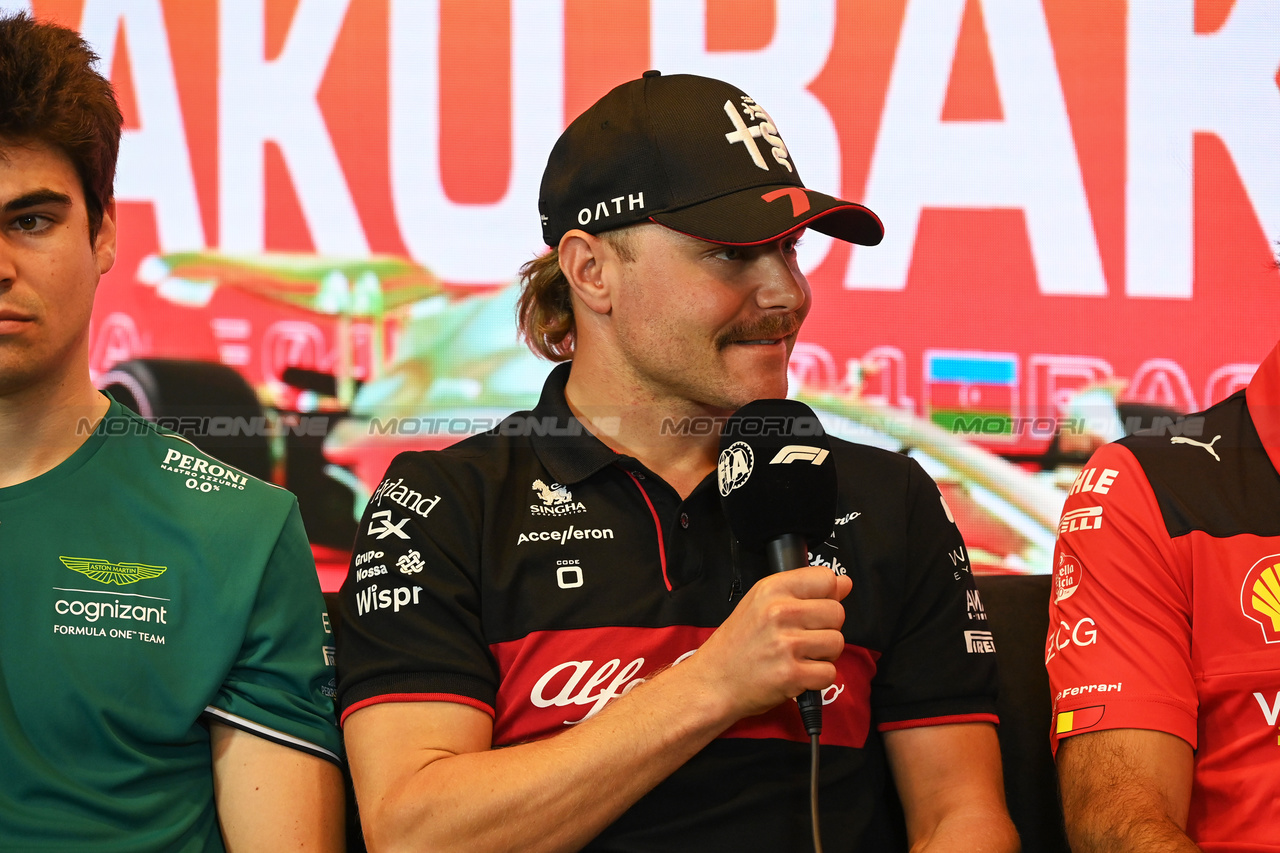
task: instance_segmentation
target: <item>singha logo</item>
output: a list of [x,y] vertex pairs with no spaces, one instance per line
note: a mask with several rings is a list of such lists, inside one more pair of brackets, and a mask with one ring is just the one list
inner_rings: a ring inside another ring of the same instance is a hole
[[572,493],[556,482],[549,486],[540,479],[535,479],[532,484],[532,488],[540,496],[545,506],[553,506],[572,502]]
[[530,504],[530,514],[537,516],[555,516],[580,513],[587,511],[581,502],[574,501],[572,493],[564,486],[558,483],[547,484],[540,479],[535,479],[531,487],[542,501],[542,505]]

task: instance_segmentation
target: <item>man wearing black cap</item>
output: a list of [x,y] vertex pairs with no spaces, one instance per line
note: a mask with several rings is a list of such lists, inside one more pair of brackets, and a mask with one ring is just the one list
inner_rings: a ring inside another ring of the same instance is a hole
[[934,483],[908,457],[833,441],[840,492],[830,538],[811,547],[809,566],[767,575],[762,559],[739,548],[727,525],[715,477],[722,419],[751,400],[786,396],[788,357],[810,305],[810,291],[795,257],[804,227],[870,246],[880,241],[882,228],[870,210],[804,188],[791,154],[767,112],[746,94],[718,80],[652,73],[614,89],[570,125],[551,153],[539,202],[548,254],[525,266],[520,328],[535,351],[557,362],[536,408],[443,452],[403,454],[394,461],[367,508],[342,598],[339,700],[365,833],[373,846],[467,850],[797,850],[809,847],[807,738],[792,698],[807,690],[823,691],[821,828],[826,850],[895,850],[879,798],[890,769],[904,806],[908,838],[916,850],[1015,850],[1018,840],[1004,808],[994,711],[994,663],[984,616],[963,558],[963,544]]

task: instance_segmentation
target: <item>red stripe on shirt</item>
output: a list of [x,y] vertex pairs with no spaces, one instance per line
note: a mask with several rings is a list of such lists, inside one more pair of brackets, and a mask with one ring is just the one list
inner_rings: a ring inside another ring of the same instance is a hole
[[877,729],[881,732],[893,731],[913,728],[964,723],[972,723],[983,722],[995,724],[999,723],[998,715],[987,713],[975,713],[922,718],[913,720],[895,721],[878,724]]
[[442,693],[392,693],[373,697],[354,703],[343,712],[339,721],[340,726],[345,724],[345,720],[355,711],[365,707],[377,704],[399,702],[448,702],[470,706],[487,713],[491,717],[495,716],[495,710],[487,704],[473,698],[456,694]]

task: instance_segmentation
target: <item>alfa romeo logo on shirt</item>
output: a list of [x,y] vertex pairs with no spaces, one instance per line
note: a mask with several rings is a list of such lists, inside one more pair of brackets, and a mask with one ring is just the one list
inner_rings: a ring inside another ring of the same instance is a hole
[[157,577],[166,571],[167,567],[125,562],[115,564],[105,560],[59,556],[60,561],[68,568],[83,574],[91,579],[104,584],[126,585]]

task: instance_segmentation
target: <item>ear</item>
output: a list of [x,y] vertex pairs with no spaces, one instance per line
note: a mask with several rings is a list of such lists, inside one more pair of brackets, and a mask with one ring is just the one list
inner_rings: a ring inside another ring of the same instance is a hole
[[93,250],[100,276],[106,273],[113,267],[116,257],[116,205],[113,198],[104,205],[102,221],[93,242]]
[[594,235],[575,229],[565,233],[558,246],[559,263],[574,296],[587,309],[597,314],[609,314],[612,309],[611,276],[608,271],[619,263],[615,254],[605,241]]

